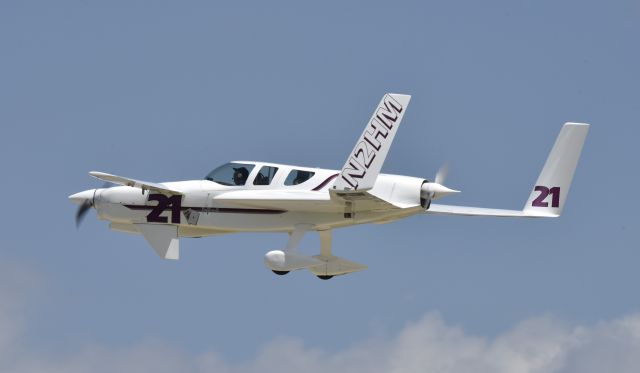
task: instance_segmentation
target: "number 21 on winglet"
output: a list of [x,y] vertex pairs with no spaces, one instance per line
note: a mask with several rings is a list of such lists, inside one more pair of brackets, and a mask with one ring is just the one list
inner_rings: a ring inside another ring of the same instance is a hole
[[560,197],[560,187],[554,187],[550,188],[545,186],[535,186],[534,190],[540,193],[537,198],[532,201],[532,206],[537,207],[548,207],[548,202],[545,202],[545,199],[551,194],[552,196],[551,207],[559,207]]

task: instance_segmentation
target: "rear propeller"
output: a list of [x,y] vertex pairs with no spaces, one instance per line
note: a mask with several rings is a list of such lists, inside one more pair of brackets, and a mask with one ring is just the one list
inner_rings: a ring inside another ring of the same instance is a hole
[[444,184],[445,179],[448,175],[449,169],[449,164],[448,162],[444,164],[438,169],[438,170],[435,177],[435,183],[440,184]]
[[423,208],[427,209],[431,206],[431,201],[453,193],[457,193],[460,191],[451,189],[443,185],[446,178],[448,174],[449,168],[448,163],[444,163],[438,170],[436,174],[434,182],[425,181],[422,185],[421,190],[421,204]]

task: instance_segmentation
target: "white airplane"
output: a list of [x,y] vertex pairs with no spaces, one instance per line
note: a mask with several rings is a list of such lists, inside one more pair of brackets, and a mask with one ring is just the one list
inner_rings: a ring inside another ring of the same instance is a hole
[[[433,182],[419,177],[400,176],[379,173],[410,101],[410,95],[385,94],[341,170],[313,168],[263,162],[241,161],[230,162],[213,170],[202,180],[154,183],[93,171],[89,175],[121,186],[88,190],[69,196],[70,200],[80,205],[76,217],[77,225],[91,206],[95,208],[100,219],[110,221],[111,230],[142,235],[159,256],[165,259],[179,259],[179,237],[200,237],[242,232],[286,232],[290,236],[284,249],[269,251],[264,257],[265,265],[276,274],[283,275],[294,270],[307,269],[322,279],[363,270],[366,266],[332,255],[332,230],[357,224],[386,223],[418,214],[433,214],[535,218],[560,216],[566,201],[572,179],[589,127],[582,123],[566,123],[562,128],[522,211],[432,204],[433,200],[458,192],[443,185],[447,168],[440,168]],[[320,233],[320,255],[308,256],[297,250],[304,233],[313,231]]]

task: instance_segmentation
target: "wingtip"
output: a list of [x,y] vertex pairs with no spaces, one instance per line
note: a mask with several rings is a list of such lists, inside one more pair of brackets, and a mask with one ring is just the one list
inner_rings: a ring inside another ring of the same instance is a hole
[[403,97],[405,97],[409,99],[411,98],[411,96],[410,94],[398,93],[387,93],[387,95],[398,97],[398,96]]
[[565,126],[585,126],[587,127],[591,125],[587,123],[571,122],[567,122],[566,121]]

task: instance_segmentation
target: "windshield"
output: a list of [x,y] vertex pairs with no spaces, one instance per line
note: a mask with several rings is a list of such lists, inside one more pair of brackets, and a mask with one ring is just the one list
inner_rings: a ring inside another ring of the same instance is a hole
[[254,167],[254,164],[234,163],[228,163],[215,169],[208,174],[204,179],[228,186],[241,186],[245,184],[250,173]]

